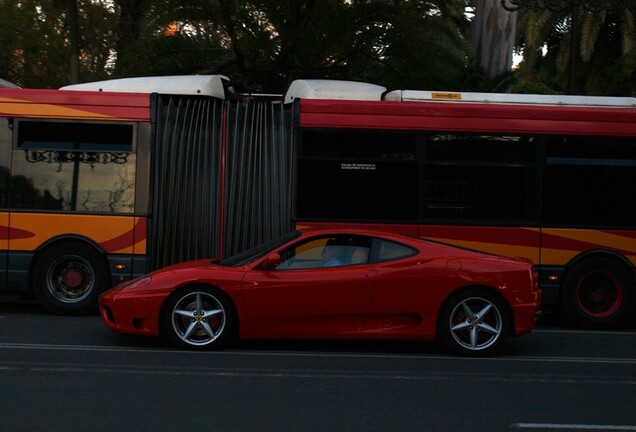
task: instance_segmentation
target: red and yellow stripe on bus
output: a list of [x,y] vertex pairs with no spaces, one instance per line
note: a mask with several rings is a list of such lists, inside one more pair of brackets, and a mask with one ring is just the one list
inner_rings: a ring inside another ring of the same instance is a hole
[[440,241],[454,244],[469,248],[511,257],[518,256],[528,258],[537,264],[544,265],[565,265],[583,252],[596,249],[611,250],[629,259],[632,263],[636,263],[636,231],[578,229],[540,228],[463,227],[427,226],[420,229],[420,235]]
[[0,212],[0,250],[4,251],[8,250],[9,228],[9,213]]
[[[636,231],[615,230],[572,229],[524,227],[493,227],[422,225],[355,224],[356,228],[397,232],[409,235],[415,235],[433,240],[494,254],[512,257],[521,257],[529,259],[537,265],[564,266],[583,252],[594,250],[610,250],[627,258],[636,266]],[[346,223],[324,223],[302,222],[297,225],[299,229],[306,228],[323,228],[346,225]]]
[[601,230],[579,229],[553,229],[543,229],[542,236],[542,260],[545,264],[549,264],[553,262],[564,263],[568,262],[582,251],[597,249],[611,250],[624,256],[632,262],[632,264],[636,264],[636,232],[624,230]]
[[68,233],[73,236],[80,236],[93,240],[105,253],[145,255],[147,246],[146,242],[147,222],[146,217],[130,216],[55,214],[20,213],[14,212],[10,216],[6,213],[0,213],[0,249],[14,251],[34,251],[53,238],[61,237]]
[[72,119],[99,120],[112,120],[149,121],[150,117],[150,98],[149,94],[86,92],[50,90],[7,89],[0,89],[0,116],[11,117]]

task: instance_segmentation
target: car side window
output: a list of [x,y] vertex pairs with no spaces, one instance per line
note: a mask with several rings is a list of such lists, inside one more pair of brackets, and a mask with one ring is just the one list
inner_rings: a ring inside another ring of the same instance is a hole
[[336,267],[367,264],[370,254],[371,239],[363,236],[328,236],[313,238],[307,241],[295,245],[281,252],[281,263],[275,268],[279,270],[306,269]]
[[408,257],[416,254],[417,250],[405,245],[391,241],[382,239],[378,239],[374,239],[371,257],[371,262],[378,262],[391,261]]

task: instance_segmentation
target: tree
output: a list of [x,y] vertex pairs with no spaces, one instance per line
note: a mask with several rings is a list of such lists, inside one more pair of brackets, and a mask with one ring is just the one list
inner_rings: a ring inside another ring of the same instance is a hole
[[[116,72],[118,76],[163,74],[224,73],[255,91],[282,92],[291,80],[298,78],[325,78],[358,79],[391,85],[398,84],[421,88],[433,86],[458,86],[467,63],[468,49],[463,39],[461,25],[467,25],[463,15],[463,1],[433,3],[419,0],[378,1],[374,0],[354,0],[347,2],[340,0],[262,0],[250,2],[231,0],[193,0],[186,3],[176,0],[155,1],[144,21],[142,35],[137,43],[121,52]],[[151,53],[151,58],[138,56],[138,52]]]
[[53,1],[17,1],[8,0],[0,2],[0,19],[5,23],[11,23],[0,28],[0,42],[3,48],[0,52],[0,74],[6,79],[22,86],[38,86],[47,87],[56,84],[56,77],[64,75],[66,71],[61,67],[59,59],[63,58],[66,64],[68,58],[64,38],[61,29],[60,15],[61,11]]
[[469,23],[464,14],[466,4],[462,1],[432,2],[413,1],[409,2],[396,2],[375,25],[383,29],[371,42],[368,50],[364,54],[364,66],[369,70],[367,74],[371,79],[390,88],[437,89],[460,90],[464,84],[470,55],[470,48],[463,36],[467,31]]
[[[70,27],[69,14],[70,2],[66,0],[0,0],[0,18],[5,23],[11,23],[0,28],[0,39],[3,49],[0,53],[0,77],[10,80],[24,87],[58,87],[69,83],[71,79],[70,56]],[[79,57],[79,78],[85,81],[106,78],[115,34],[112,30],[116,12],[106,0],[77,0],[78,14],[78,25],[81,35],[78,41]],[[81,29],[92,29],[89,31],[81,31]]]
[[512,58],[515,40],[516,28],[516,13],[512,13],[504,9],[499,0],[475,0],[475,15],[471,25],[471,34],[470,38],[475,60],[475,66],[484,70],[489,77],[494,77],[511,70],[512,66]]
[[563,0],[549,4],[531,1],[524,4],[523,0],[519,0],[519,47],[523,49],[524,59],[520,66],[520,75],[523,80],[544,82],[550,86],[563,92],[597,95],[612,95],[621,96],[636,95],[636,27],[634,5],[628,1],[607,1],[591,3]]

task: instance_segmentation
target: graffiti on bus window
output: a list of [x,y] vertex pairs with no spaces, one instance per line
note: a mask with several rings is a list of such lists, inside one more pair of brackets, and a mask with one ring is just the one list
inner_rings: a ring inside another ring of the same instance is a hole
[[131,153],[87,152],[52,150],[16,150],[13,158],[11,207],[15,208],[91,212],[130,213],[134,211],[135,155]]

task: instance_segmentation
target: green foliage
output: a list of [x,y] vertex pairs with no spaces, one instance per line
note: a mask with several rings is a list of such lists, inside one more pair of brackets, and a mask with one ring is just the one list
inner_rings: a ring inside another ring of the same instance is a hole
[[[631,9],[609,9],[598,13],[525,9],[518,14],[518,49],[523,51],[524,58],[518,70],[493,77],[473,68],[468,33],[470,23],[465,13],[469,0],[78,0],[80,32],[80,81],[92,81],[117,77],[180,74],[225,74],[251,91],[282,92],[296,78],[325,78],[358,80],[376,83],[391,88],[490,91],[524,91],[537,83],[543,83],[538,92],[554,91],[567,92],[571,78],[578,94],[636,95],[636,19]],[[68,0],[0,0],[0,19],[11,24],[0,28],[0,77],[26,87],[58,87],[69,83],[69,37]],[[578,31],[575,70],[571,73],[572,17],[577,16]]]
[[[24,87],[56,88],[69,82],[69,30],[67,16],[67,2],[56,0],[0,0],[0,18],[5,25],[0,28],[0,44],[3,48],[0,52],[0,77]],[[82,79],[86,80],[105,79],[108,75],[107,66],[114,37],[112,30],[115,14],[105,4],[89,0],[77,1],[81,10],[80,27],[84,29],[82,33],[80,66]]]
[[560,94],[545,84],[541,82],[531,81],[520,81],[511,87],[511,93],[524,94],[537,94],[553,95]]
[[515,93],[514,89],[518,82],[518,74],[514,71],[508,71],[500,74],[494,77],[489,77],[485,71],[481,70],[471,70],[464,82],[464,86],[457,90],[477,92],[483,92],[506,93],[511,92]]
[[60,67],[60,58],[68,59],[65,49],[65,42],[60,17],[61,12],[52,1],[44,1],[39,4],[33,2],[4,0],[0,5],[0,18],[3,22],[12,24],[0,27],[0,43],[3,48],[0,52],[0,61],[3,77],[19,85],[28,86],[48,86],[54,83],[54,78],[64,72]]
[[[238,1],[193,0],[185,4],[176,0],[154,1],[154,9],[144,22],[143,36],[121,53],[121,61],[117,66],[117,75],[172,73],[222,73],[257,91],[282,92],[294,78],[360,79],[394,87],[407,86],[419,88],[455,85],[460,78],[467,59],[466,45],[461,35],[463,3],[443,2],[442,7],[430,2],[414,0],[397,1],[357,0],[346,2],[339,0],[300,0],[292,2],[282,0]],[[175,22],[179,23],[176,34],[162,31]],[[138,55],[139,51],[152,53],[151,61]]]
[[548,9],[536,10],[528,9],[520,11],[518,28],[519,32],[518,46],[523,49],[524,59],[520,66],[520,76],[522,80],[543,82],[550,87],[564,93],[570,91],[578,94],[599,95],[632,96],[636,95],[636,28],[633,11],[627,8],[611,8],[616,5],[608,1],[606,9],[596,12],[572,8],[554,11]]
[[[464,15],[467,0],[350,0],[250,0],[117,0],[78,0],[81,54],[80,81],[89,81],[117,77],[153,75],[219,73],[227,75],[252,91],[282,92],[294,78],[324,78],[365,80],[396,88],[455,88],[461,85],[470,53],[465,38],[469,24]],[[0,16],[15,26],[0,29],[0,41],[5,49],[0,55],[0,77],[31,87],[56,87],[69,83],[69,27],[66,7],[69,3],[59,0],[0,0]]]

